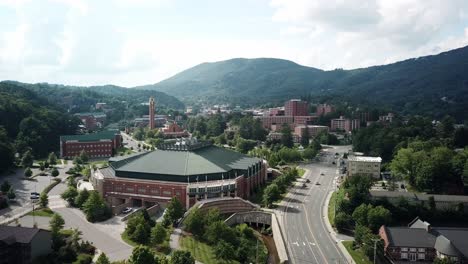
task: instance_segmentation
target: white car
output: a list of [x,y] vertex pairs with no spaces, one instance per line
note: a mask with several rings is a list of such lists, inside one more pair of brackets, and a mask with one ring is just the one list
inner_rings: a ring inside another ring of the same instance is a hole
[[133,210],[134,209],[130,207],[126,207],[122,212],[124,214],[128,214],[132,212]]

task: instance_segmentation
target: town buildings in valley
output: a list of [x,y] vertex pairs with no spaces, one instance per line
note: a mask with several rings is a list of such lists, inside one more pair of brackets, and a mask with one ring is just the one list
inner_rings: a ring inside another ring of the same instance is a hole
[[76,116],[80,119],[85,129],[90,130],[94,130],[102,128],[105,124],[106,119],[107,117],[105,113],[101,112],[95,112],[91,113],[78,113],[74,114]]
[[261,159],[249,157],[240,153],[215,146],[208,142],[200,142],[194,139],[180,139],[173,143],[167,143],[159,146],[157,150],[135,154],[124,157],[111,158],[109,167],[96,170],[91,177],[91,182],[112,207],[114,212],[120,212],[121,208],[128,206],[141,206],[150,207],[156,203],[164,205],[173,197],[177,197],[187,209],[199,200],[218,197],[236,197],[247,198],[252,194],[254,189],[265,183],[267,166]]

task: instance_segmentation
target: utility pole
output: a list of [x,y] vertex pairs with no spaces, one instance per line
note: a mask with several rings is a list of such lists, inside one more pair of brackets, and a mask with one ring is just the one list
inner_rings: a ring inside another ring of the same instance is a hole
[[377,242],[380,240],[378,239],[374,239],[374,259],[373,263],[376,264],[376,250]]
[[258,239],[257,237],[256,244],[256,264],[258,264]]

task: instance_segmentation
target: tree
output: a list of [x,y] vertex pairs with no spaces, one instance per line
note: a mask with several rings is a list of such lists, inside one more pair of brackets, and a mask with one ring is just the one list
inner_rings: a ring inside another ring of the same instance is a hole
[[457,262],[447,257],[443,258],[436,257],[434,260],[433,264],[456,264]]
[[391,221],[391,212],[387,209],[382,206],[377,206],[373,208],[371,208],[368,212],[368,225],[371,230],[375,232],[383,225],[388,225]]
[[436,204],[434,196],[429,196],[428,200],[429,208],[432,212],[435,212],[436,208]]
[[171,223],[173,223],[184,215],[184,210],[183,206],[177,197],[173,197],[169,203],[168,204],[166,209],[166,213],[164,216],[165,219]]
[[155,255],[153,251],[149,248],[145,246],[139,246],[135,247],[132,252],[132,254],[129,259],[129,263],[132,264],[143,264],[154,263],[155,261]]
[[366,226],[359,224],[358,223],[355,227],[354,234],[355,242],[360,245],[363,244],[366,238],[367,237],[371,235],[372,235],[372,231]]
[[61,194],[61,197],[68,202],[71,206],[75,206],[75,200],[78,195],[78,192],[76,188],[72,186],[69,186],[67,190]]
[[251,150],[254,149],[257,144],[257,141],[254,140],[244,139],[240,137],[238,137],[236,146],[237,150],[243,153],[246,153]]
[[44,168],[46,168],[46,169],[50,167],[50,165],[48,161],[44,161],[43,164],[44,164]]
[[103,251],[99,256],[96,262],[96,264],[109,264],[111,263],[109,259],[105,254]]
[[177,250],[173,252],[171,257],[170,260],[170,264],[194,264],[195,262],[195,260],[189,251],[181,250]]
[[302,157],[307,160],[310,160],[316,157],[317,153],[318,152],[313,149],[309,147],[307,147],[307,149],[306,147],[302,153]]
[[48,196],[46,192],[42,192],[40,196],[40,204],[43,208],[47,207],[48,203]]
[[48,157],[48,161],[50,165],[56,165],[57,163],[57,157],[55,153],[53,152],[51,152]]
[[27,177],[31,177],[32,175],[32,170],[28,167],[27,167],[24,172],[24,176]]
[[286,147],[290,148],[293,147],[294,144],[292,134],[291,129],[288,124],[283,124],[281,130],[282,135],[281,136],[281,144]]
[[74,205],[79,208],[82,208],[84,203],[85,203],[90,195],[89,191],[87,189],[83,189],[83,190],[79,192],[74,201]]
[[198,237],[202,237],[204,230],[204,223],[205,221],[203,216],[201,212],[198,208],[193,208],[190,212],[190,213],[187,217],[184,222],[185,229],[190,232],[194,235]]
[[10,188],[7,193],[7,196],[9,200],[12,200],[16,198],[16,195],[13,189],[14,188]]
[[44,162],[40,162],[39,165],[40,170],[43,171],[45,170],[45,166]]
[[110,217],[110,213],[109,209],[102,198],[97,191],[91,191],[89,196],[85,203],[82,206],[83,211],[86,215],[87,220],[91,222],[100,221],[104,220]]
[[362,204],[356,208],[352,214],[352,216],[353,220],[358,224],[362,226],[367,226],[368,224],[368,214],[369,210],[373,208],[373,206],[369,204]]
[[308,126],[306,126],[303,133],[302,132],[301,139],[301,145],[305,148],[307,148],[309,146],[310,142],[310,138],[309,131],[307,127]]
[[234,258],[235,256],[235,252],[234,247],[230,244],[222,240],[223,241],[218,242],[214,248],[214,253],[216,257],[217,258],[223,260],[229,260]]
[[335,217],[334,222],[336,228],[339,232],[343,232],[346,229],[350,227],[352,222],[352,218],[347,214],[343,212],[338,212]]
[[52,247],[54,250],[58,250],[64,242],[60,230],[62,230],[65,223],[64,219],[58,214],[54,213],[49,223],[50,225],[51,232],[52,238]]
[[7,181],[4,181],[0,187],[0,191],[3,193],[7,193],[11,188],[11,184]]
[[266,207],[271,207],[274,201],[278,200],[280,198],[281,194],[277,184],[273,183],[272,183],[265,188],[263,196],[263,203],[264,203]]
[[150,239],[152,244],[158,245],[164,242],[167,237],[167,231],[165,228],[161,223],[157,223],[151,230],[151,235]]
[[30,150],[27,150],[23,155],[21,161],[21,166],[26,167],[32,167],[34,159],[34,158]]
[[57,177],[59,174],[59,172],[57,168],[55,167],[54,167],[51,172],[51,174],[53,177]]
[[82,150],[80,153],[79,157],[82,162],[84,163],[88,162],[89,158],[89,157],[85,150]]
[[145,244],[148,242],[150,235],[148,231],[145,227],[147,227],[143,224],[141,223],[137,225],[136,228],[131,237],[132,240],[136,242],[141,244]]

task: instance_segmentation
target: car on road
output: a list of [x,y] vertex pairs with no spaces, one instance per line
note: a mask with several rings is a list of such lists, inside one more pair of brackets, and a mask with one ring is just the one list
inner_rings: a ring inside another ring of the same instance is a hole
[[31,192],[30,197],[31,200],[36,200],[40,198],[40,194],[36,192]]
[[123,209],[122,212],[124,214],[128,214],[132,212],[133,210],[133,208],[129,207],[127,207]]
[[336,162],[334,161],[331,163],[334,165],[336,165]]
[[310,179],[308,179],[307,178],[306,183],[310,183]]
[[316,182],[315,185],[320,185],[320,183],[318,182]]
[[302,185],[303,188],[306,188],[307,186],[304,182]]
[[323,172],[319,175],[324,176],[324,173]]

